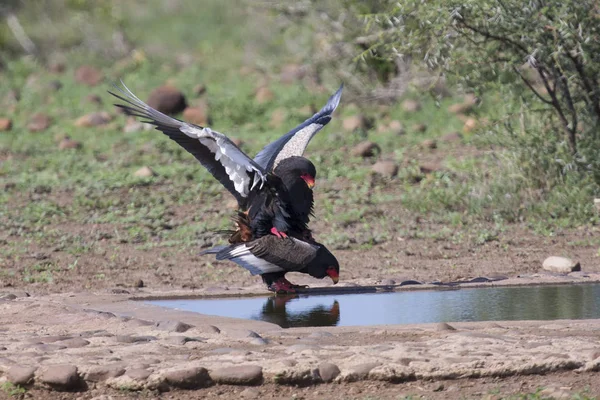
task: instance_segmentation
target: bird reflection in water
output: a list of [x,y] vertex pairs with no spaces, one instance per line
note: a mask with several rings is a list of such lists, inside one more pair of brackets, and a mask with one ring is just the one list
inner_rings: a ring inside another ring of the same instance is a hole
[[330,307],[320,304],[309,309],[295,312],[291,312],[287,310],[286,305],[290,302],[300,298],[300,295],[282,295],[269,297],[266,301],[262,308],[260,316],[257,319],[276,324],[283,328],[300,327],[335,326],[340,322],[340,305],[336,299]]

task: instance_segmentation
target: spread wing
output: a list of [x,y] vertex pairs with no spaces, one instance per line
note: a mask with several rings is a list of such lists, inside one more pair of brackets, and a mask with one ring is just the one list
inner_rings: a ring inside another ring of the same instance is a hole
[[252,275],[261,275],[266,273],[300,271],[316,256],[319,247],[294,238],[282,239],[272,235],[266,235],[252,242],[231,246],[224,248],[220,247],[202,252],[205,254],[217,253],[216,260],[230,260],[251,272]]
[[272,171],[281,160],[293,156],[302,156],[310,140],[318,132],[331,120],[331,116],[339,104],[343,88],[342,84],[337,92],[330,97],[326,105],[319,111],[310,118],[280,138],[264,147],[253,160],[266,171]]
[[238,203],[242,203],[252,189],[257,185],[262,185],[267,178],[263,168],[250,158],[230,140],[224,135],[208,128],[184,122],[166,115],[149,106],[136,96],[121,81],[122,87],[114,85],[121,95],[108,92],[127,104],[115,104],[124,110],[127,114],[147,119],[143,122],[155,125],[156,129],[164,133],[191,154],[237,199]]

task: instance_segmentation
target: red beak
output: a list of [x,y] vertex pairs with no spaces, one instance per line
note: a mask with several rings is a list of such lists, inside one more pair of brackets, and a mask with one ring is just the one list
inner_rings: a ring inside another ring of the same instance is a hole
[[315,185],[315,181],[314,177],[313,177],[308,174],[305,174],[301,175],[301,177],[306,183],[311,190]]
[[339,274],[335,267],[329,267],[326,271],[327,275],[331,278],[334,284],[337,284],[339,280]]

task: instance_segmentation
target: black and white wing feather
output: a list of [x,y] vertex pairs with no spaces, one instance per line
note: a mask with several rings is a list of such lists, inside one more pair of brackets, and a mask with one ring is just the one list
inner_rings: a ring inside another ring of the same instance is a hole
[[229,139],[225,135],[207,128],[184,122],[166,115],[151,107],[137,97],[121,81],[122,87],[114,85],[121,95],[110,92],[109,93],[128,104],[115,104],[128,114],[147,119],[143,122],[155,125],[156,129],[164,133],[190,153],[237,199],[238,203],[242,203],[252,189],[257,185],[262,186],[266,179],[266,172],[261,166],[251,159]]
[[331,116],[339,104],[343,88],[342,84],[339,89],[329,99],[325,106],[310,118],[280,138],[264,147],[253,160],[266,171],[273,171],[281,160],[293,156],[302,156],[308,144],[314,135],[318,132],[331,120]]
[[230,260],[248,270],[253,275],[261,275],[266,273],[299,271],[305,268],[308,263],[316,257],[319,246],[314,245],[294,238],[280,239],[273,235],[267,235],[251,242],[224,247],[220,246],[202,252],[201,254],[216,254],[216,260]]

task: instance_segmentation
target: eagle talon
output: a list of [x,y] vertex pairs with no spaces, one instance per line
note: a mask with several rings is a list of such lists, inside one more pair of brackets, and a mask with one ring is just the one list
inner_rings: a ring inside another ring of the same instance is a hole
[[284,278],[282,278],[272,283],[268,288],[268,290],[269,290],[276,293],[277,294],[296,294],[295,289],[291,283]]
[[280,238],[286,238],[289,236],[285,233],[280,231],[275,227],[272,227],[270,231],[272,234]]

